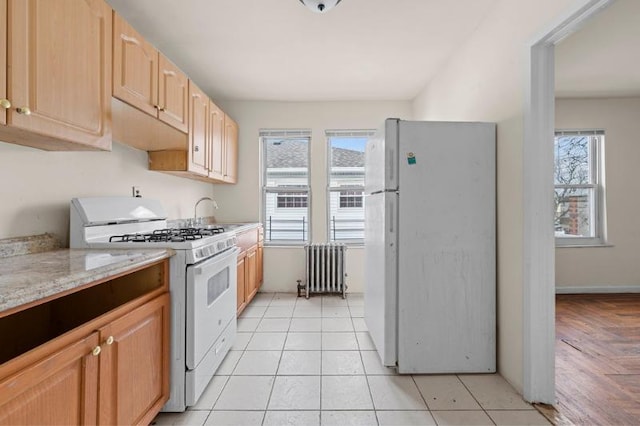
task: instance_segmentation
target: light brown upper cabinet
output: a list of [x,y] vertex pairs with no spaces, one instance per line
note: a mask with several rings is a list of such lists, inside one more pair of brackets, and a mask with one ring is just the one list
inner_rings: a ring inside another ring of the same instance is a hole
[[164,122],[185,133],[188,131],[188,77],[173,64],[122,18],[114,12],[113,29],[114,56],[113,61],[113,96]]
[[210,151],[209,159],[210,157],[209,177],[213,179],[222,181],[224,179],[225,167],[224,149],[225,141],[225,114],[219,107],[212,102],[210,102],[209,113],[209,143]]
[[6,29],[7,19],[7,0],[0,0],[0,24],[4,25],[4,29],[0,33],[0,125],[6,125],[6,115],[7,109],[11,107],[11,103],[7,98],[6,76],[7,77],[6,71],[7,49],[7,33]]
[[208,98],[193,82],[189,81],[189,139],[187,151],[173,149],[149,151],[149,166],[151,170],[160,171],[180,176],[215,183],[237,183],[238,142],[238,125]]
[[158,115],[159,119],[175,128],[184,132],[188,132],[188,79],[186,75],[163,55],[159,52],[159,73],[158,100],[159,104]]
[[210,102],[209,117],[209,177],[217,181],[228,183],[237,183],[237,162],[238,140],[238,128],[236,123],[218,107],[212,102]]
[[0,140],[47,150],[111,149],[111,56],[112,10],[103,0],[75,0],[63,1],[41,0],[0,0],[0,20],[3,30],[0,42],[0,101],[2,105],[0,115]]
[[223,181],[227,183],[237,183],[238,146],[238,126],[236,122],[227,115],[225,114],[224,152],[225,166]]
[[190,114],[189,129],[188,170],[204,176],[208,176],[209,161],[208,158],[208,135],[209,99],[193,82],[189,82],[189,98]]

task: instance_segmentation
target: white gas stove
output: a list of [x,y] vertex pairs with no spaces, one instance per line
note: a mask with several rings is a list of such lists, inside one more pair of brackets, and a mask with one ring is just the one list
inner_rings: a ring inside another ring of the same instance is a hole
[[162,411],[182,411],[196,403],[235,340],[236,326],[236,291],[237,253],[235,234],[217,226],[178,228],[168,226],[166,212],[159,201],[143,198],[125,197],[72,198],[70,209],[70,248],[121,248],[126,249],[164,247],[173,249],[177,254],[170,259],[171,329],[171,353],[170,398]]

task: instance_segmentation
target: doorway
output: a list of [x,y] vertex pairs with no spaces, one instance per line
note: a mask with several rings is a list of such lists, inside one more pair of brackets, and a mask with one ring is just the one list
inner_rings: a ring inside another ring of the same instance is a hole
[[526,400],[551,404],[555,404],[555,236],[550,225],[553,221],[553,199],[549,195],[553,189],[553,140],[555,125],[555,66],[555,46],[568,35],[574,32],[615,0],[585,0],[576,8],[544,31],[542,36],[533,41],[530,46],[526,93],[524,156],[524,241],[523,245],[524,265],[524,309],[523,320],[524,326],[523,393]]

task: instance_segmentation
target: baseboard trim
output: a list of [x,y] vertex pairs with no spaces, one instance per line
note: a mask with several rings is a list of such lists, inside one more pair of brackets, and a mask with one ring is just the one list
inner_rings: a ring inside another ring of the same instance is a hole
[[556,294],[600,294],[623,293],[640,293],[640,285],[631,285],[629,286],[597,286],[575,287],[556,287]]

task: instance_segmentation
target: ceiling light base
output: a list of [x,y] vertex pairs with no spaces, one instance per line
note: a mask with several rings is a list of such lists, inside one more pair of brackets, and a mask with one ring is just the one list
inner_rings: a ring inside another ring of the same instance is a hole
[[305,6],[314,12],[319,13],[325,13],[337,5],[342,0],[300,0]]

